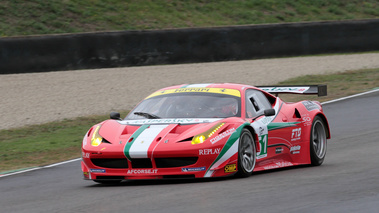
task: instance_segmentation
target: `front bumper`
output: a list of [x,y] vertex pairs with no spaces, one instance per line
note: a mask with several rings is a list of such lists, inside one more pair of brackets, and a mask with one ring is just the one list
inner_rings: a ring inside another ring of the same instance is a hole
[[93,158],[84,152],[83,151],[84,156],[83,156],[81,165],[84,177],[84,179],[91,180],[117,180],[140,179],[157,179],[180,178],[196,178],[211,177],[228,176],[233,174],[236,172],[237,164],[237,155],[233,156],[220,166],[211,170],[210,168],[217,157],[217,153],[208,152],[208,155],[197,155],[177,156],[165,157],[159,156],[151,158],[142,158],[129,160],[125,157],[119,156],[108,156],[104,155],[100,157]]

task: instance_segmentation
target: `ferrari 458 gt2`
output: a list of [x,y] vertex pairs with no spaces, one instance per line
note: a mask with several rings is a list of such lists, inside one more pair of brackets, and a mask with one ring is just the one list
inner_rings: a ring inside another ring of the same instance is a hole
[[82,145],[82,161],[81,166],[85,179],[92,180],[100,183],[119,182],[123,180],[134,179],[195,178],[228,176],[233,175],[244,177],[250,176],[254,171],[259,171],[304,164],[321,165],[325,157],[327,145],[327,141],[330,137],[330,131],[327,119],[319,102],[306,100],[295,103],[286,103],[278,97],[278,93],[311,94],[326,95],[326,85],[290,86],[273,86],[255,87],[246,85],[226,84],[194,84],[173,86],[156,91],[147,97],[134,108],[123,120],[117,112],[111,113],[110,119],[95,125],[85,134]]

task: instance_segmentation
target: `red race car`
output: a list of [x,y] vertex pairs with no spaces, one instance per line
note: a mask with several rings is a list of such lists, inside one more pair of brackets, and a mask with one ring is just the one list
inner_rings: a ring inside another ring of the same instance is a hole
[[326,95],[326,85],[296,86],[272,86],[256,87],[245,85],[227,84],[200,84],[180,85],[166,88],[156,91],[142,101],[123,119],[115,112],[110,114],[110,119],[95,125],[84,136],[82,147],[82,161],[81,166],[85,179],[101,183],[112,183],[130,179],[198,178],[209,177],[217,177],[235,175],[241,177],[251,176],[252,172],[304,164],[321,165],[325,159],[327,141],[330,137],[329,125],[320,103],[315,101],[303,101],[295,103],[286,103],[276,96],[280,93],[311,94]]

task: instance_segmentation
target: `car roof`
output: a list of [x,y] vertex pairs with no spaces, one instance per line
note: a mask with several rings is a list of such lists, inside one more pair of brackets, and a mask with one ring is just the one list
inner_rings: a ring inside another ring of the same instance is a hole
[[264,91],[257,87],[252,86],[243,84],[231,83],[200,83],[198,84],[184,84],[172,86],[160,89],[161,90],[157,90],[160,91],[172,89],[187,88],[215,88],[234,89],[238,90],[242,93],[247,89],[255,89],[263,92],[267,98],[274,101],[276,98],[275,96],[269,93]]
[[240,84],[228,83],[201,83],[199,84],[184,84],[172,86],[160,89],[161,90],[175,89],[182,88],[220,88],[231,89],[235,89],[241,91],[242,91],[246,88],[255,88],[252,86]]

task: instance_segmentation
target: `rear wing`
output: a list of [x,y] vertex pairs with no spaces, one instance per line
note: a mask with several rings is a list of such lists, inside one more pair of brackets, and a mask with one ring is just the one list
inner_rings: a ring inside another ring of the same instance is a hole
[[276,95],[277,97],[279,93],[299,94],[312,95],[325,96],[327,95],[327,86],[325,85],[282,85],[278,86],[257,86],[257,88],[259,88],[265,91]]

